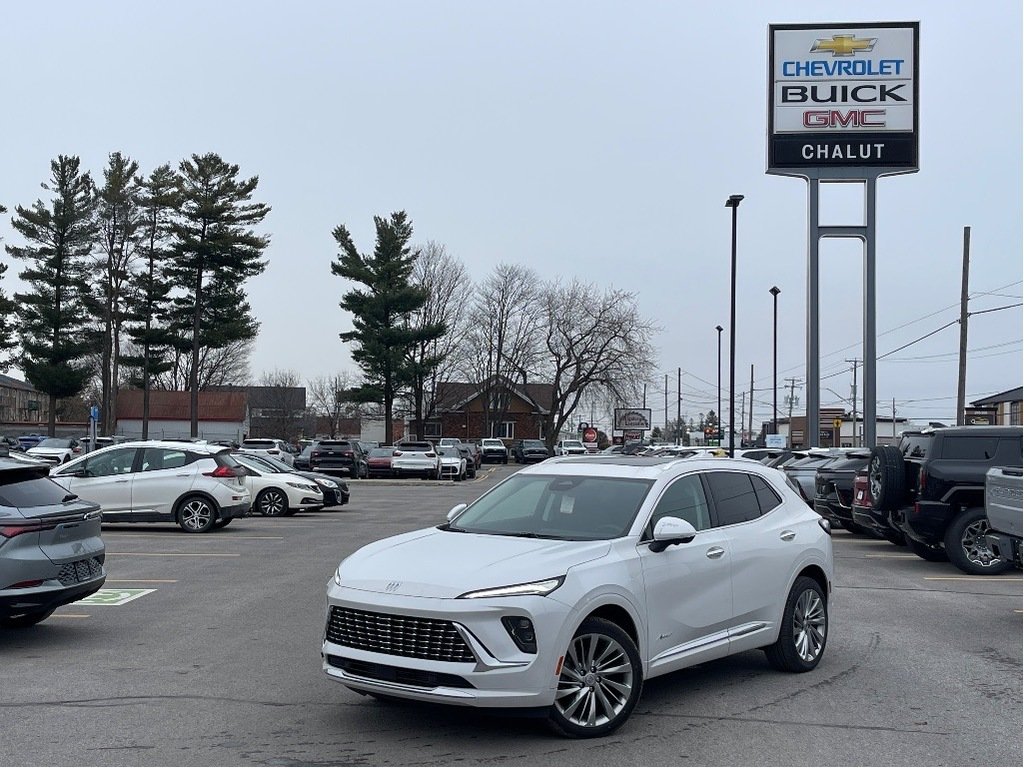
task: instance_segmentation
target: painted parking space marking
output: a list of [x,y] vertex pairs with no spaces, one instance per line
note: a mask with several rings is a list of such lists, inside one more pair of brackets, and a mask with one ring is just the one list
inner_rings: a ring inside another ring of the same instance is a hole
[[88,618],[91,616],[88,614],[80,614],[58,613],[53,613],[50,618],[62,618],[75,619]]
[[917,555],[913,554],[864,554],[863,558],[890,559],[911,559],[913,560],[920,559]]
[[81,605],[87,605],[120,606],[138,598],[156,591],[157,590],[152,588],[146,589],[101,589],[89,596],[78,601],[76,604]]
[[108,556],[122,557],[126,558],[130,557],[153,558],[208,558],[212,559],[221,558],[237,558],[243,556],[239,553],[211,552],[107,552]]
[[178,579],[108,579],[104,582],[107,584],[116,583],[147,583],[170,584],[177,583]]
[[922,577],[926,580],[943,580],[966,581],[972,581],[993,582],[997,581],[1012,582],[1020,582],[1024,581],[1022,578],[1010,577],[976,576],[945,576],[941,577]]

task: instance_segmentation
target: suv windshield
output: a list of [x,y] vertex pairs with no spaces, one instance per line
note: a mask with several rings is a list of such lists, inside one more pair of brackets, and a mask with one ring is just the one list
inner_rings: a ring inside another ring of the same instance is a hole
[[591,477],[584,476],[514,475],[474,503],[445,528],[452,531],[514,536],[571,540],[601,540],[621,537],[627,533],[654,481],[628,478]]
[[39,442],[36,447],[41,448],[70,448],[72,441],[68,439],[54,438],[48,438]]
[[546,448],[546,444],[541,440],[524,440],[521,445],[525,448]]

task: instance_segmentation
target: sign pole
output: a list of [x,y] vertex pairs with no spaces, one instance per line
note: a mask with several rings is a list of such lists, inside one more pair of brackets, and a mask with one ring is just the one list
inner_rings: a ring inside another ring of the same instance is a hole
[[811,176],[808,180],[808,250],[807,305],[806,368],[807,375],[806,420],[804,439],[804,446],[808,448],[816,446],[820,441],[820,349],[819,326],[819,256],[820,244],[819,221],[819,179]]

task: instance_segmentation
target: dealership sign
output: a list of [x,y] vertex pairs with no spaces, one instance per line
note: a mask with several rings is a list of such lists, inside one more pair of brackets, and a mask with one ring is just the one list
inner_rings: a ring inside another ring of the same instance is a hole
[[818,173],[837,168],[875,168],[894,173],[913,171],[918,169],[918,22],[878,23],[859,24],[803,25],[769,25],[768,171],[792,176],[817,169]]
[[617,430],[651,430],[651,409],[641,408],[616,408],[614,414],[614,428]]

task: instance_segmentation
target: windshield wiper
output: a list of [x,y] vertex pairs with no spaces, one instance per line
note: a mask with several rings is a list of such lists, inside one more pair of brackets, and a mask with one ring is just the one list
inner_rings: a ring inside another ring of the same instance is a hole
[[536,539],[561,539],[564,537],[548,534],[542,534],[530,531],[516,532],[486,531],[487,534],[494,535],[517,537]]
[[439,530],[451,532],[456,532],[463,533],[467,530],[453,526],[449,523],[443,523],[445,524],[438,525],[437,528]]

